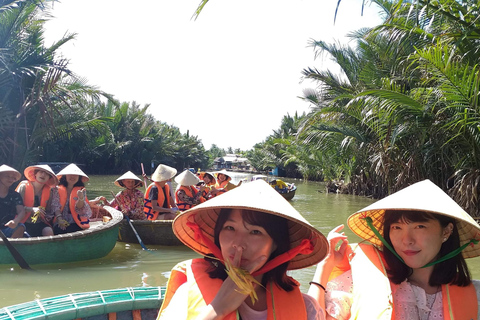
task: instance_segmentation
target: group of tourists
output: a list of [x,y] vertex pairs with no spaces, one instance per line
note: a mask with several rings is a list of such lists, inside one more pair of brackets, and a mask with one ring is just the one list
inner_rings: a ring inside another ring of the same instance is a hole
[[[202,203],[178,215],[173,223],[174,232],[183,243],[204,257],[178,263],[172,270],[158,319],[344,319],[401,319],[416,320],[439,319],[479,319],[480,281],[472,280],[465,259],[480,256],[480,225],[443,191],[429,180],[418,182],[352,214],[346,221],[351,230],[363,240],[358,244],[349,243],[347,237],[342,231],[343,225],[334,228],[326,237],[306,221],[298,211],[266,182],[258,180]],[[287,274],[288,271],[317,265],[307,293],[302,293],[298,282]]]
[[[117,193],[110,202],[104,197],[98,198],[107,204],[123,212],[123,214],[131,219],[138,220],[173,220],[179,212],[185,211],[195,206],[239,186],[232,183],[230,174],[225,170],[214,172],[198,172],[195,174],[188,169],[177,175],[177,170],[167,165],[159,164],[151,177],[143,175],[144,181],[150,180],[151,182],[147,187],[144,194],[140,189],[144,186],[144,182],[134,174],[129,171],[120,177],[115,181],[116,185],[125,189]],[[172,179],[176,182],[177,186],[174,191],[172,187]]]
[[[22,178],[22,174],[15,169],[6,165],[0,165],[0,229],[7,237],[16,238],[39,236],[48,236],[77,231],[89,228],[89,219],[92,213],[86,195],[85,183],[89,180],[88,176],[74,164],[70,164],[56,174],[48,165],[35,165],[25,168],[24,173],[25,179],[18,184],[14,191],[10,187]],[[97,198],[89,202],[95,204],[101,200]]]

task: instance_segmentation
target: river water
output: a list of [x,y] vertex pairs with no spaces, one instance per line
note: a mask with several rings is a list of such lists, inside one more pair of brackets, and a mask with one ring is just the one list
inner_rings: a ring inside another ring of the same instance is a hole
[[[145,251],[136,243],[130,244],[118,242],[113,251],[104,258],[88,261],[58,265],[36,265],[32,266],[35,271],[22,270],[16,265],[0,265],[0,307],[24,302],[39,298],[39,299],[71,293],[111,289],[133,286],[165,286],[170,270],[176,263],[188,259],[200,256],[185,247],[147,246],[150,251]],[[297,192],[291,203],[308,221],[326,235],[332,228],[345,222],[349,215],[373,202],[371,199],[349,195],[327,194],[323,183],[284,179],[288,182],[294,182],[297,186]],[[87,186],[87,192],[90,199],[100,195],[110,198],[110,191],[116,192],[121,189],[112,184],[118,176],[90,176],[90,180]],[[315,268],[312,267],[294,271],[290,274],[301,283],[301,290],[305,292],[308,288],[308,283],[312,278]],[[480,258],[467,260],[474,279],[480,279]],[[236,183],[243,178],[249,179],[251,175],[235,174],[233,182]],[[345,231],[351,242],[359,240],[347,227]]]

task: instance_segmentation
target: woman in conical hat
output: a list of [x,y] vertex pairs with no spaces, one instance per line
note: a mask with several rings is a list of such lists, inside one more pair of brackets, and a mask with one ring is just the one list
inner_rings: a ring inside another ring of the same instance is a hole
[[[397,192],[357,212],[349,217],[347,223],[352,231],[372,245],[363,244],[347,246],[346,236],[341,231],[343,226],[336,227],[329,235],[330,251],[325,260],[319,264],[313,280],[320,285],[311,285],[309,293],[325,304],[333,318],[377,319],[480,319],[478,308],[480,301],[480,281],[472,280],[465,259],[480,256],[480,225],[443,191],[429,180],[424,180]],[[340,240],[344,240],[339,249],[334,250]],[[327,295],[320,286],[326,287]]]
[[206,172],[199,172],[201,173],[197,173],[197,175],[204,183],[205,188],[202,195],[206,200],[210,199],[216,196],[220,191],[216,189],[216,179],[214,175],[214,173]]
[[35,165],[27,167],[24,171],[24,174],[27,180],[22,181],[15,190],[21,194],[25,206],[26,216],[22,222],[25,223],[27,233],[31,236],[50,236],[54,234],[51,220],[47,219],[47,214],[51,209],[51,205],[53,189],[58,184],[58,180],[52,169],[47,165]]
[[173,220],[176,216],[176,212],[178,212],[178,208],[175,202],[173,190],[171,190],[171,186],[169,183],[174,176],[176,175],[177,171],[175,168],[162,164],[160,164],[155,171],[150,180],[154,182],[148,186],[145,193],[144,208],[144,212],[148,220]]
[[236,185],[231,182],[232,178],[231,173],[226,170],[227,169],[223,169],[220,171],[215,172],[216,179],[216,183],[215,188],[221,193],[232,190],[233,189],[241,185],[243,181],[241,181]]
[[[52,199],[52,208],[54,225],[53,228],[55,234],[61,234],[78,231],[90,228],[89,221],[92,214],[86,194],[85,183],[89,181],[88,176],[76,165],[72,163],[56,174],[59,181],[56,194]],[[100,200],[96,197],[95,202]]]
[[0,230],[4,233],[6,237],[17,238],[22,238],[25,230],[25,225],[21,222],[25,216],[25,212],[22,198],[19,193],[10,189],[11,186],[17,181],[21,179],[21,173],[15,169],[7,165],[4,164],[0,166]]
[[205,257],[186,261],[173,268],[167,287],[165,298],[158,319],[250,319],[320,319],[322,311],[314,299],[300,292],[299,283],[286,274],[287,270],[301,269],[318,263],[327,254],[328,246],[326,238],[306,221],[288,202],[264,181],[254,181],[205,202],[182,213],[174,220],[173,227],[174,233],[184,244]]
[[127,170],[127,172],[115,180],[114,185],[125,189],[116,194],[114,199],[107,203],[111,206],[121,211],[131,219],[138,220],[145,220],[146,218],[144,211],[144,195],[142,191],[137,188],[143,187],[143,183],[141,179],[136,176],[133,172]]
[[175,181],[177,184],[177,188],[175,193],[176,199],[176,203],[180,211],[185,211],[207,200],[202,196],[205,189],[204,185],[196,186],[200,183],[200,179],[194,174],[190,170],[186,169],[182,173],[175,177]]

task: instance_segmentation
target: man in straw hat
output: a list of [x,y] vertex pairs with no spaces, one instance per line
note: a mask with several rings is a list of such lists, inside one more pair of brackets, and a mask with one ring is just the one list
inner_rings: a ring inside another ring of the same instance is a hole
[[321,311],[315,300],[299,291],[299,283],[286,274],[287,270],[301,269],[315,264],[324,258],[328,250],[328,244],[326,238],[306,221],[288,202],[264,181],[254,181],[205,202],[182,213],[174,220],[173,227],[175,234],[184,244],[205,257],[182,262],[173,268],[168,283],[165,297],[158,319],[245,319],[320,319]]
[[[314,296],[333,318],[344,319],[480,319],[478,308],[480,301],[480,281],[470,279],[470,275],[465,259],[480,256],[480,226],[444,192],[429,180],[424,180],[397,192],[357,212],[348,218],[348,225],[354,233],[372,244],[347,245],[347,237],[341,232],[343,225],[332,230],[329,235],[330,249],[326,259],[318,265],[308,294]],[[339,241],[344,241],[339,248],[335,249]]]
[[121,211],[131,219],[138,220],[146,220],[147,218],[144,212],[144,195],[142,191],[137,188],[143,187],[143,183],[141,179],[136,176],[132,171],[128,171],[113,182],[115,185],[124,189],[116,194],[113,200],[109,202],[105,200],[109,205]]
[[21,176],[20,172],[9,166],[5,165],[0,165],[0,227],[5,236],[13,238],[22,238],[25,230],[25,225],[21,222],[25,216],[25,212],[23,202],[21,195],[17,192],[9,189],[16,181],[20,180]]
[[148,220],[173,220],[175,217],[178,210],[171,192],[170,187],[167,182],[175,176],[177,172],[176,169],[163,164],[160,164],[156,169],[151,178],[153,183],[149,185],[145,193],[144,212]]
[[180,211],[186,211],[194,206],[206,201],[206,200],[203,196],[203,192],[206,186],[202,185],[197,188],[197,185],[200,181],[200,179],[188,169],[185,169],[182,173],[175,177],[175,181],[177,184],[177,189],[175,193],[177,205]]
[[22,222],[25,223],[26,231],[29,236],[50,236],[54,235],[51,220],[47,219],[46,212],[51,210],[51,206],[53,190],[58,183],[58,179],[52,169],[47,165],[35,165],[27,167],[24,171],[24,174],[27,180],[22,181],[17,187],[16,190],[22,196],[25,207],[26,216]]

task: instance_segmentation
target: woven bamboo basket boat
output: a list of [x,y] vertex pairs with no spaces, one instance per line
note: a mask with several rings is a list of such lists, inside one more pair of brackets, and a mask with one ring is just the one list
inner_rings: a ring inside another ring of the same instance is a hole
[[165,292],[165,287],[132,287],[126,288],[91,292],[77,293],[37,300],[6,307],[0,309],[0,320],[19,320],[34,319],[63,320],[84,319],[97,320],[120,319],[124,320],[137,319],[141,316],[141,319],[155,319],[161,306]]
[[[110,207],[105,207],[101,209],[104,215],[110,218],[109,222],[104,222],[100,219],[90,222],[90,228],[85,230],[60,235],[13,239],[8,240],[14,246],[29,265],[73,262],[100,258],[105,256],[113,250],[118,236],[119,225],[123,218],[122,213],[115,209]],[[17,264],[10,252],[0,238],[0,264]]]
[[[131,220],[132,224],[145,245],[180,246],[184,244],[175,236],[172,227],[173,220]],[[139,243],[132,229],[126,220],[123,220],[120,224],[118,241],[133,243]]]

